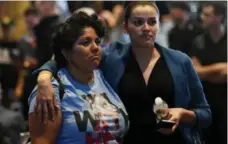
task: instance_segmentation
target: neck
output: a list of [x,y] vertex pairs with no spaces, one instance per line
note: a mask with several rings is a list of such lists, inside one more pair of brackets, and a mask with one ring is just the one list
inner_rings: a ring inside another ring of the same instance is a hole
[[224,29],[223,26],[219,25],[215,25],[217,26],[214,26],[209,29],[209,33],[213,41],[217,41],[222,37],[224,33]]
[[76,66],[68,65],[67,68],[72,76],[73,76],[73,78],[84,84],[87,84],[93,80],[94,74],[93,76],[93,71],[84,70],[74,67]]
[[157,50],[154,45],[154,44],[150,46],[145,47],[138,45],[132,44],[132,49],[135,56],[137,60],[143,59],[148,60],[152,60],[150,59],[157,58],[159,56],[160,56]]

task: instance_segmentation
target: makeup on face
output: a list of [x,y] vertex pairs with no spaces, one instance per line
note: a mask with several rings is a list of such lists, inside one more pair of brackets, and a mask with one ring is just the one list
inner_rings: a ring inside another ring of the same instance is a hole
[[149,26],[154,26],[157,22],[156,18],[152,17],[151,17],[147,19],[145,19],[141,17],[133,17],[135,18],[131,18],[130,20],[133,25],[137,27],[141,27],[141,26],[145,25],[146,22]]

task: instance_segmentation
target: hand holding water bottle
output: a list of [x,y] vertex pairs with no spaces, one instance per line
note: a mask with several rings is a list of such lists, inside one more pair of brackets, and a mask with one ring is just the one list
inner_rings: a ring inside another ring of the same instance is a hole
[[157,116],[157,122],[162,124],[158,130],[160,132],[166,135],[169,135],[173,133],[176,129],[179,124],[183,113],[183,109],[181,108],[168,108],[168,106],[166,102],[164,101],[159,97],[158,96],[155,100],[154,109],[154,111]]

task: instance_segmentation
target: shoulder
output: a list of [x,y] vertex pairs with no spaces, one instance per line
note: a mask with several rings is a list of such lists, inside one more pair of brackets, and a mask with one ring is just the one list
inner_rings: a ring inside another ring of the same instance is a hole
[[[36,85],[33,89],[31,93],[30,92],[29,100],[36,96],[37,91],[38,87],[38,85]],[[58,81],[54,78],[52,78],[51,83],[54,89],[57,89],[59,85]]]
[[[34,111],[34,109],[36,103],[36,99],[38,91],[38,86],[35,86],[35,87],[32,91],[28,99],[29,110],[29,114],[30,113]],[[52,78],[52,79],[51,83],[54,90],[54,95],[58,104],[60,104],[59,88],[59,84],[55,78]],[[48,83],[47,86],[45,84],[43,88],[46,92],[49,91],[50,93]]]
[[168,60],[174,60],[172,61],[178,62],[185,63],[185,62],[190,60],[190,57],[186,54],[178,50],[176,50],[169,48],[165,48],[161,46],[160,45],[161,50],[162,50],[164,55],[168,58],[170,59]]
[[109,45],[110,46],[105,49],[103,49],[103,52],[107,55],[112,54],[110,53],[115,53],[119,54],[126,53],[126,50],[127,52],[130,46],[130,43],[115,42],[113,42]]

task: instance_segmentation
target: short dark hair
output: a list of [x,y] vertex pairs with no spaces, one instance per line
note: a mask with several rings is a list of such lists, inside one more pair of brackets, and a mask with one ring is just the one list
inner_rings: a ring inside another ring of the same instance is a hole
[[226,13],[227,9],[225,5],[226,5],[226,2],[218,2],[206,1],[208,2],[203,2],[202,7],[208,6],[212,6],[214,9],[214,14],[217,15],[221,15],[225,16],[227,12]]
[[39,12],[37,8],[33,7],[29,7],[29,8],[25,10],[24,15],[25,16],[31,15],[38,16],[39,14]]
[[96,32],[99,37],[103,37],[104,33],[104,29],[101,24],[101,23],[96,15],[89,16],[84,12],[81,11],[77,13],[73,13],[72,16],[67,19],[64,23],[60,24],[56,31],[53,35],[52,40],[52,44],[51,46],[53,50],[55,57],[56,63],[57,61],[57,66],[58,68],[65,67],[67,62],[61,51],[63,49],[71,50],[73,45],[75,42],[82,34],[85,27],[90,27],[94,28]]
[[190,5],[189,6],[188,2],[184,1],[172,1],[170,4],[170,8],[178,8],[188,12],[191,12]]
[[140,6],[144,6],[148,5],[154,7],[156,10],[158,14],[158,18],[160,14],[160,13],[158,8],[156,4],[154,3],[156,2],[150,1],[134,1],[130,2],[127,6],[125,10],[125,14],[124,19],[126,24],[127,23],[129,18],[130,17],[132,12],[135,7]]

